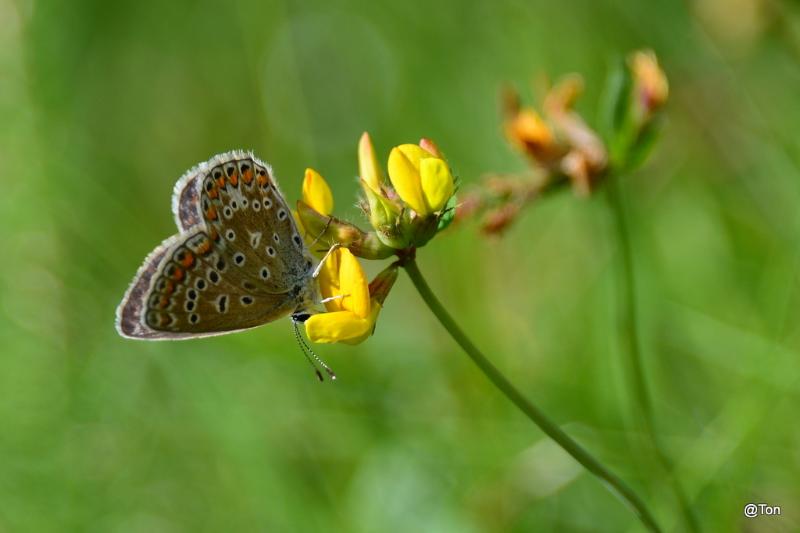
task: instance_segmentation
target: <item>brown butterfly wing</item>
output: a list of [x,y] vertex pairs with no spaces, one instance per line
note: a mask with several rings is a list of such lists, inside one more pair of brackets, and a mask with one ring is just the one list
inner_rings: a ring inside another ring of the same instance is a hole
[[218,156],[190,171],[176,184],[173,209],[181,233],[168,239],[148,256],[135,278],[118,309],[117,328],[122,336],[146,339],[179,339],[226,333],[254,327],[287,315],[308,301],[315,292],[310,274],[311,260],[299,236],[285,202],[270,176],[269,167],[249,154],[235,152]]

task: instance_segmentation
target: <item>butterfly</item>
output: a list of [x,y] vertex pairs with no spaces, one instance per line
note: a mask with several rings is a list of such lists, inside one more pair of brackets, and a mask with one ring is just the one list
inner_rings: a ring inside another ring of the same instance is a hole
[[319,301],[319,289],[315,275],[315,260],[301,237],[293,216],[276,183],[271,167],[249,152],[234,151],[217,155],[186,172],[175,185],[172,200],[172,209],[179,232],[164,241],[147,256],[120,303],[116,315],[116,329],[123,337],[147,340],[171,340],[204,337],[251,329],[290,314],[295,324],[308,318]]

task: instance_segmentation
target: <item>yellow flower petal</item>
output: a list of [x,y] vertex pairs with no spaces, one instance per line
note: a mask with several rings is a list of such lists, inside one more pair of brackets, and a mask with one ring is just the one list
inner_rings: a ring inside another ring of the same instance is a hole
[[389,177],[396,191],[402,200],[415,211],[421,215],[427,214],[419,173],[419,162],[423,155],[423,150],[415,145],[404,145],[392,149],[388,162]]
[[304,202],[309,205],[318,212],[325,215],[329,215],[332,213],[334,204],[331,190],[327,183],[321,175],[311,168],[306,168],[302,189],[302,197]]
[[373,302],[370,314],[365,318],[358,317],[350,311],[331,312],[312,315],[305,323],[306,334],[311,341],[317,343],[324,343],[343,342],[349,344],[358,344],[371,335],[381,307],[377,302]]
[[345,339],[340,342],[353,345],[361,343],[373,334],[378,316],[382,307],[379,303],[373,300],[371,304],[370,312],[369,316],[365,319],[367,323],[367,329],[360,335]]
[[419,146],[414,144],[404,144],[397,147],[408,159],[416,169],[419,169],[421,160],[428,157],[432,157],[432,154]]
[[341,304],[343,309],[353,312],[358,318],[365,318],[369,315],[370,309],[370,303],[368,283],[363,270],[357,258],[347,248],[342,248],[336,251],[340,252],[339,261],[339,289],[343,295]]
[[437,212],[442,209],[453,194],[454,190],[454,183],[452,175],[447,165],[442,159],[431,157],[420,160],[420,170],[421,184],[427,207],[430,212]]
[[323,299],[334,298],[325,302],[326,311],[333,312],[343,310],[342,303],[342,298],[335,298],[341,294],[339,273],[340,267],[340,254],[343,249],[337,249],[328,256],[320,271],[318,278],[318,282]]
[[380,168],[368,133],[364,132],[359,140],[358,153],[359,171],[360,177],[376,194],[380,194],[381,188],[381,177]]
[[317,343],[330,343],[347,341],[364,337],[370,331],[371,325],[368,319],[358,317],[350,311],[339,311],[312,315],[305,323],[306,334],[311,341]]

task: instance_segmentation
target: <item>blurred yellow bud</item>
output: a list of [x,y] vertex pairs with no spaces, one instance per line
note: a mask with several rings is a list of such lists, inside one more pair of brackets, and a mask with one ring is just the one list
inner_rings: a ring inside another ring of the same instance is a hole
[[330,215],[333,211],[334,203],[332,193],[330,187],[321,175],[311,168],[306,168],[305,175],[302,187],[302,197],[304,202],[318,212],[324,215]]
[[574,74],[568,74],[561,78],[557,82],[547,93],[544,99],[543,104],[544,112],[551,115],[556,114],[563,113],[571,110],[582,93],[584,88],[583,78],[580,75]]
[[663,71],[660,67],[655,53],[650,50],[632,52],[628,59],[634,86],[634,92],[633,96],[636,100],[633,105],[640,106],[640,111],[645,118],[658,110],[666,103],[669,93],[668,81]]
[[505,128],[508,139],[520,150],[539,163],[547,165],[564,155],[564,150],[555,141],[554,135],[551,129],[537,112],[530,108],[523,108],[506,120]]
[[424,216],[441,211],[454,192],[454,180],[449,168],[443,159],[435,156],[429,151],[413,144],[405,144],[394,148],[390,154],[388,163],[390,179],[399,197],[420,216]]

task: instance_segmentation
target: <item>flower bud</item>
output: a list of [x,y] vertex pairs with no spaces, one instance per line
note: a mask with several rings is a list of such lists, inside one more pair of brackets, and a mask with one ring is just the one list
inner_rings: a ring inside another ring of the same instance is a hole
[[381,186],[382,178],[381,173],[370,137],[368,133],[364,132],[359,141],[358,152],[359,174],[363,185],[364,185],[377,194],[381,194]]
[[312,242],[321,242],[329,245],[337,243],[352,251],[354,255],[367,259],[382,259],[392,255],[395,251],[383,243],[374,232],[365,232],[349,222],[343,221],[335,217],[321,214],[303,201],[297,201],[297,215],[306,231],[307,238]]
[[332,193],[330,187],[321,175],[311,168],[307,168],[302,186],[302,195],[303,201],[319,213],[326,215],[330,215],[333,211],[334,202]]
[[535,110],[529,108],[525,108],[506,120],[505,129],[506,135],[510,142],[536,162],[547,166],[551,164],[565,153],[565,148],[557,144],[552,130]]
[[398,276],[398,265],[395,263],[385,269],[376,276],[369,285],[369,290],[370,298],[382,305],[383,305]]
[[426,138],[422,138],[419,142],[419,146],[423,149],[427,151],[435,157],[440,159],[444,159],[441,152],[436,144],[431,140]]
[[[389,157],[389,177],[397,193],[404,202],[422,217],[441,211],[455,191],[454,180],[449,168],[443,159],[435,156],[429,151],[417,145],[407,144],[393,148]],[[434,150],[438,152],[434,145]]]
[[371,224],[381,241],[392,248],[399,249],[405,248],[408,244],[403,239],[397,226],[401,209],[395,202],[378,193],[374,192],[366,183],[363,188],[367,202],[367,213]]
[[666,103],[669,91],[667,79],[653,51],[649,50],[643,51],[639,50],[629,56],[628,61],[633,83],[633,100],[631,104],[635,109],[634,113],[642,120],[647,120]]

